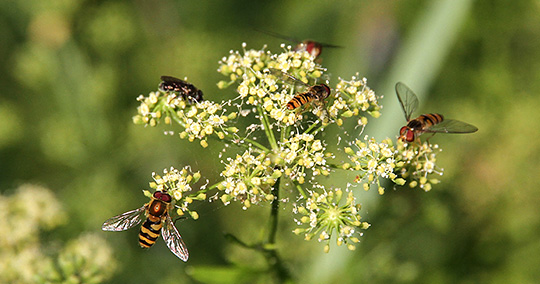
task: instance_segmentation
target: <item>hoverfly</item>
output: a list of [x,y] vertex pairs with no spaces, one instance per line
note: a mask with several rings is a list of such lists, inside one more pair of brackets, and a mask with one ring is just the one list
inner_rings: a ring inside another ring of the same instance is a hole
[[165,92],[177,92],[181,95],[183,100],[187,100],[190,103],[203,102],[203,95],[202,91],[198,89],[193,85],[187,82],[172,76],[161,76],[162,81],[159,86],[159,89]]
[[343,48],[340,46],[330,44],[322,43],[310,40],[305,40],[301,41],[297,39],[269,31],[259,30],[259,31],[267,34],[271,36],[292,42],[297,43],[293,51],[307,51],[312,57],[317,58],[321,53],[323,47],[338,48]]
[[174,225],[169,214],[171,207],[171,197],[167,192],[156,191],[153,195],[152,200],[144,205],[140,208],[126,212],[111,218],[104,222],[102,226],[102,230],[107,231],[123,231],[131,228],[141,223],[144,218],[146,218],[140,229],[139,236],[139,245],[143,248],[149,248],[154,244],[161,233],[166,244],[171,251],[175,255],[185,262],[188,260],[188,251],[178,231]]
[[286,105],[289,110],[293,110],[306,104],[312,102],[321,102],[329,96],[332,90],[325,84],[311,85],[307,84],[299,79],[288,73],[281,71],[277,69],[270,68],[269,70],[273,75],[286,82],[293,85],[297,83],[307,88],[306,92],[297,93]]
[[478,128],[470,124],[461,121],[450,119],[446,119],[440,114],[435,113],[423,114],[416,118],[412,119],[411,118],[412,113],[417,109],[419,102],[413,91],[402,82],[398,82],[395,87],[397,96],[405,115],[405,117],[408,123],[400,129],[400,134],[399,139],[409,142],[413,142],[418,136],[424,133],[471,133],[476,132]]

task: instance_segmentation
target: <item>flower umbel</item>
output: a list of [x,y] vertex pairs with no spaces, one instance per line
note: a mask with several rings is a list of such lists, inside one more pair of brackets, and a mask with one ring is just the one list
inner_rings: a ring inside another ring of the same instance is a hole
[[430,177],[434,175],[439,176],[443,175],[443,169],[438,168],[435,163],[436,161],[436,154],[441,151],[442,151],[437,144],[431,144],[427,142],[420,144],[415,143],[405,144],[398,140],[398,147],[399,154],[396,158],[398,167],[396,172],[402,177],[408,180],[411,188],[418,186],[426,191],[430,191],[433,184],[439,183],[439,179]]
[[323,141],[316,139],[314,135],[304,133],[295,135],[290,138],[280,142],[279,156],[283,171],[290,179],[299,183],[300,184],[304,184],[306,176],[311,179],[321,175],[328,176],[331,170],[327,163],[327,159],[333,157],[333,154],[329,152],[325,152],[326,148]]
[[225,179],[218,185],[218,189],[224,191],[221,196],[223,203],[227,205],[231,200],[243,202],[245,209],[249,208],[251,204],[257,204],[262,201],[274,200],[270,190],[279,177],[281,176],[281,172],[274,170],[270,157],[264,153],[255,155],[249,150],[240,155],[237,155],[235,159],[229,158],[221,175]]
[[[187,166],[180,170],[172,167],[169,170],[165,169],[162,176],[152,172],[153,181],[149,183],[151,188],[157,191],[167,192],[174,200],[178,209],[177,214],[181,217],[186,211],[191,215],[193,219],[197,219],[198,215],[196,211],[193,211],[187,208],[194,200],[206,200],[206,185],[201,186],[198,190],[194,191],[192,185],[198,182],[201,177],[200,172],[191,173],[191,167]],[[148,190],[144,190],[145,195],[152,198],[152,193]]]
[[227,136],[231,136],[239,130],[237,128],[227,126],[227,122],[237,116],[237,112],[231,112],[226,115],[222,105],[208,101],[197,102],[193,104],[190,104],[174,93],[160,91],[156,92],[151,92],[147,97],[139,96],[137,100],[142,104],[137,108],[138,114],[132,118],[135,123],[156,126],[163,118],[166,124],[172,124],[173,120],[185,129],[179,133],[181,138],[187,138],[189,141],[200,140],[203,147],[207,147],[207,137],[214,135],[216,138],[223,139]]
[[[318,241],[326,243],[324,251],[328,252],[330,248],[329,243],[332,236],[336,234],[336,241],[338,246],[345,244],[349,250],[355,250],[355,245],[363,234],[360,230],[367,229],[371,224],[361,221],[360,210],[360,205],[356,204],[356,200],[352,191],[346,190],[336,189],[323,192],[322,194],[312,192],[309,198],[301,205],[295,204],[294,212],[302,216],[297,220],[298,226],[308,226],[303,228],[298,228],[294,230],[294,234],[304,234],[305,239],[308,240],[318,236]],[[344,196],[345,201],[341,202]]]
[[348,169],[359,172],[356,181],[359,182],[363,182],[363,189],[368,190],[371,184],[376,184],[380,195],[384,193],[384,188],[381,183],[381,179],[387,179],[399,185],[403,184],[404,180],[398,177],[396,173],[396,157],[398,153],[394,147],[393,143],[390,139],[386,139],[381,142],[377,142],[374,138],[370,138],[369,140],[367,136],[362,140],[357,139],[350,144],[350,147],[346,147],[345,151],[352,162],[352,165],[347,164]]

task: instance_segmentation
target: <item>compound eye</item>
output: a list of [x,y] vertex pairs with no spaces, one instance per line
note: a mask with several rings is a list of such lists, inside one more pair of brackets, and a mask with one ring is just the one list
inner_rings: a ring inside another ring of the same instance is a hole
[[327,94],[327,96],[329,96],[331,92],[331,90],[327,85],[323,85],[325,86],[325,90]]
[[406,140],[409,142],[413,142],[415,138],[415,132],[413,131],[408,131],[406,135]]
[[153,197],[157,199],[161,199],[161,198],[163,194],[162,192],[158,191],[156,191],[153,195]]
[[170,195],[166,193],[164,193],[160,196],[160,200],[164,201],[165,202],[170,203],[172,199]]
[[405,136],[406,130],[407,132],[407,127],[405,126],[401,128],[399,134],[400,132],[400,136]]

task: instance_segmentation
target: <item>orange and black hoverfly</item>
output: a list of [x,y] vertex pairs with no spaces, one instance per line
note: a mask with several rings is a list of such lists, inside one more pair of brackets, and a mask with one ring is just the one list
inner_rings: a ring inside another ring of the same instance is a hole
[[192,104],[198,102],[203,102],[203,95],[202,91],[197,88],[193,85],[187,82],[172,76],[161,76],[162,81],[159,86],[159,89],[165,92],[177,92],[181,95],[182,99],[187,101]]
[[149,248],[154,244],[161,233],[166,244],[173,254],[174,254],[182,260],[187,261],[189,256],[188,251],[178,231],[172,221],[169,212],[171,208],[172,197],[166,192],[156,191],[153,195],[152,200],[144,205],[140,208],[126,212],[111,218],[104,222],[102,226],[102,230],[107,231],[123,231],[131,228],[139,224],[146,218],[140,229],[139,236],[139,245],[143,248]]
[[341,46],[324,43],[317,42],[312,40],[305,40],[301,41],[297,39],[279,34],[274,32],[259,30],[259,31],[267,34],[274,37],[292,42],[296,44],[294,51],[307,51],[313,58],[318,58],[322,51],[322,47],[338,48],[342,48]]
[[461,121],[450,119],[446,119],[440,114],[435,113],[423,114],[416,118],[412,119],[411,118],[412,113],[416,110],[419,104],[418,98],[411,89],[401,82],[397,82],[395,87],[397,96],[405,115],[405,117],[408,123],[400,129],[400,134],[399,139],[409,142],[413,142],[418,136],[424,133],[471,133],[476,132],[478,128],[470,124]]
[[321,102],[329,96],[331,92],[331,90],[326,84],[310,85],[304,82],[290,74],[277,69],[269,68],[270,72],[275,76],[280,79],[292,85],[297,83],[307,88],[306,92],[297,93],[286,105],[289,110],[293,110],[306,104],[312,102]]

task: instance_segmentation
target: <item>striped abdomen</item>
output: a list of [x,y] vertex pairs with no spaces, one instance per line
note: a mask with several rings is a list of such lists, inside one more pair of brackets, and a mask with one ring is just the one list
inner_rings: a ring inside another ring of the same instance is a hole
[[139,236],[139,245],[144,248],[150,248],[156,241],[160,234],[162,226],[162,221],[161,217],[157,217],[155,216],[149,215],[145,222],[143,224],[140,229]]
[[307,92],[297,94],[292,100],[287,103],[287,109],[292,110],[304,105],[314,100],[322,100],[328,97],[330,93],[330,88],[324,84],[321,84],[310,87]]
[[432,113],[428,114],[420,115],[418,118],[414,119],[422,122],[422,125],[421,130],[426,130],[432,126],[436,124],[441,123],[444,119],[442,115],[441,114]]
[[296,95],[292,100],[288,102],[287,107],[290,111],[291,110],[295,109],[311,101],[316,99],[316,97],[314,95],[309,92],[304,92],[306,93],[301,93]]

